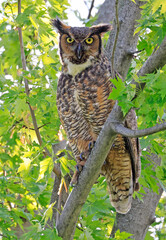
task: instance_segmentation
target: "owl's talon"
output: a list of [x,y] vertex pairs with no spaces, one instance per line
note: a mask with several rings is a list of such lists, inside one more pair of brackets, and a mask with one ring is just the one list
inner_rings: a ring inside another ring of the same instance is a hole
[[77,164],[76,166],[76,170],[79,174],[81,172],[83,167],[79,164]]
[[85,160],[85,156],[83,151],[80,155],[80,160],[83,161]]
[[86,162],[81,161],[81,165],[80,163],[76,165],[76,170],[74,174],[70,183],[71,186],[74,187],[75,187],[78,181],[78,178],[82,170],[85,163]]
[[71,187],[75,187],[78,181],[79,174],[80,173],[76,170],[71,180],[70,185]]
[[89,151],[91,151],[95,144],[95,141],[91,141],[90,143],[89,141],[88,149],[89,147]]

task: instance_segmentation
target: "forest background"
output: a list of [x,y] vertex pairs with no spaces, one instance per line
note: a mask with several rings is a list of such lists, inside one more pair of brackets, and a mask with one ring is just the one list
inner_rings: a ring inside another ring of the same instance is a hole
[[[164,123],[166,116],[165,110],[166,106],[166,59],[161,57],[166,55],[166,5],[158,0],[138,1],[124,0],[124,7],[120,6],[121,1],[80,1],[87,9],[87,16],[81,15],[82,11],[81,4],[78,10],[74,10],[70,3],[75,5],[75,2],[64,0],[28,0],[22,1],[7,0],[1,1],[0,14],[0,187],[0,239],[61,239],[55,227],[55,220],[60,219],[56,211],[62,212],[64,203],[59,196],[66,198],[64,192],[72,192],[71,186],[67,191],[71,171],[74,171],[75,162],[73,158],[69,158],[70,150],[64,150],[59,140],[67,140],[61,125],[56,108],[56,93],[58,77],[61,69],[58,53],[58,35],[50,24],[51,19],[58,17],[65,22],[74,26],[76,19],[80,19],[77,24],[89,26],[93,24],[104,22],[110,22],[115,26],[113,32],[117,29],[117,23],[116,12],[127,11],[125,8],[128,4],[134,15],[134,8],[139,6],[139,14],[132,36],[137,37],[136,49],[128,49],[128,55],[131,63],[126,73],[120,65],[115,65],[116,70],[121,73],[125,80],[114,81],[115,87],[111,97],[117,100],[124,114],[132,107],[136,109],[139,129],[149,128]],[[134,194],[133,212],[129,216],[131,222],[138,211],[142,218],[142,223],[139,227],[140,218],[135,223],[139,228],[143,228],[141,233],[146,240],[155,239],[166,239],[165,207],[166,199],[164,192],[166,185],[166,132],[157,130],[155,134],[144,136],[140,138],[142,153],[141,159],[142,165],[142,172],[139,181],[141,185],[140,191]],[[93,186],[81,211],[78,218],[74,239],[102,240],[108,238],[112,231],[112,239],[129,239],[134,233],[129,227],[123,229],[121,223],[126,223],[122,216],[118,215],[110,203],[106,188],[105,178],[101,175]],[[115,41],[111,41],[112,35],[106,34],[102,41],[108,54],[112,45],[116,47]],[[140,70],[144,69],[145,63],[150,63],[152,70],[140,74]],[[131,101],[139,87],[143,86],[135,100]],[[56,196],[54,196],[57,178],[60,181],[56,191]],[[148,60],[153,58],[157,54],[158,61]],[[123,22],[124,16],[119,14],[119,20]],[[115,55],[115,59],[118,64],[117,53],[112,51]],[[135,239],[144,239],[139,236],[134,235]],[[73,22],[71,16],[75,16]],[[165,129],[165,124],[161,129]],[[147,212],[151,213],[150,217]]]

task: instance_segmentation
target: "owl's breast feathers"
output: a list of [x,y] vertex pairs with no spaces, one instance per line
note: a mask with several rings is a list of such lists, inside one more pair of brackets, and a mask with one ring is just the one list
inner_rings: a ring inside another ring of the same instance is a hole
[[[108,98],[113,86],[110,80],[111,74],[110,66],[106,57],[102,57],[91,64],[88,63],[75,70],[76,68],[72,66],[73,70],[71,70],[71,66],[69,65],[67,70],[61,76],[58,83],[57,98],[57,104],[60,117],[63,126],[66,132],[72,149],[75,155],[76,159],[79,157],[80,153],[88,150],[89,142],[96,141],[101,129],[113,107],[115,102]],[[122,136],[118,135],[106,159],[106,163],[102,168],[102,173],[106,176],[111,202],[118,212],[125,213],[129,211],[131,204],[133,191],[137,188],[140,171],[139,145],[137,139],[129,139]],[[125,121],[125,125],[131,129],[136,127],[136,117],[132,112]]]

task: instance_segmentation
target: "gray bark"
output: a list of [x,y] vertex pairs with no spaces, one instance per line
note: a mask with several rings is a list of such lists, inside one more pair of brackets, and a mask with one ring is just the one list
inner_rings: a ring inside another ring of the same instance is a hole
[[[119,15],[118,13],[119,23],[119,31],[114,57],[114,70],[120,74],[123,78],[125,78],[127,74],[132,58],[132,54],[129,53],[132,52],[136,50],[137,43],[139,34],[134,34],[134,30],[135,32],[137,22],[135,21],[140,18],[141,10],[140,6],[141,6],[145,3],[141,1],[136,1],[135,0],[136,4],[130,0],[119,0],[118,9]],[[106,49],[106,53],[111,62],[116,32],[117,30],[117,19],[115,19],[115,15],[113,14],[114,19],[113,20],[113,30],[111,31],[109,39],[107,43]],[[112,11],[112,4],[116,1],[114,0],[110,1],[110,7],[109,9],[111,13]],[[114,7],[114,11],[115,13],[115,9]]]

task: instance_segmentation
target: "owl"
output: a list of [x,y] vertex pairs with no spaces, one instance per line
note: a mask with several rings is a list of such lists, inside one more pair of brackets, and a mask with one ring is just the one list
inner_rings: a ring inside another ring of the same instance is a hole
[[[107,32],[111,30],[110,24],[102,24],[89,27],[72,27],[68,26],[58,19],[54,19],[52,23],[58,31],[60,36],[59,43],[60,58],[62,63],[62,72],[58,80],[57,95],[57,105],[60,119],[63,127],[66,133],[77,163],[76,172],[74,176],[78,175],[85,163],[92,147],[96,140],[105,122],[115,103],[115,101],[108,98],[114,86],[111,81],[111,69],[109,61],[103,53],[102,48],[102,36]],[[101,170],[101,173],[105,175],[106,179],[111,203],[115,208],[117,212],[124,214],[130,211],[133,191],[138,190],[138,180],[140,173],[140,156],[139,143],[138,139],[130,139],[118,134]],[[131,129],[137,129],[136,115],[132,109],[125,118],[124,125]]]

